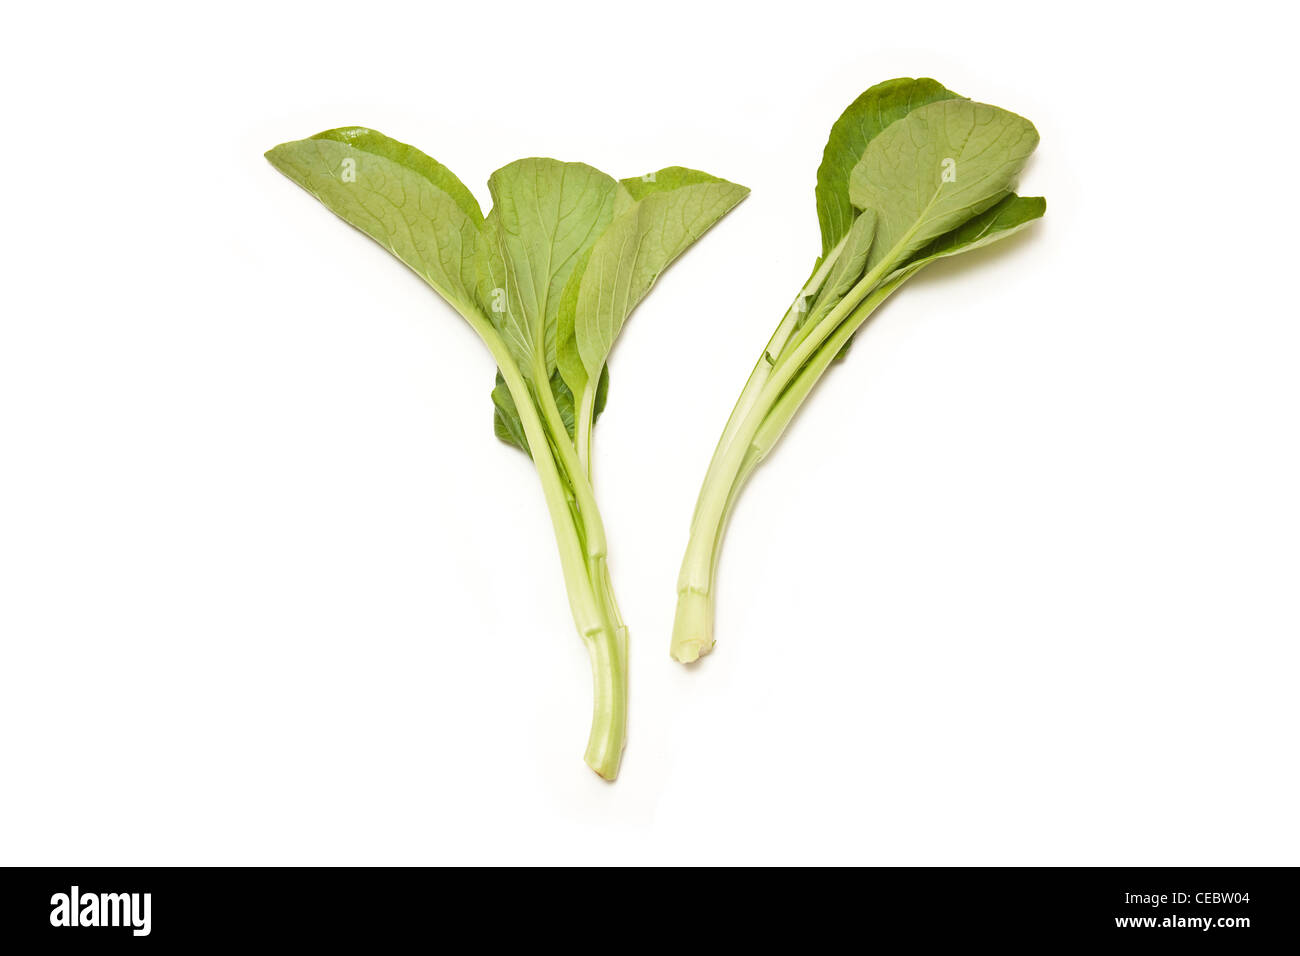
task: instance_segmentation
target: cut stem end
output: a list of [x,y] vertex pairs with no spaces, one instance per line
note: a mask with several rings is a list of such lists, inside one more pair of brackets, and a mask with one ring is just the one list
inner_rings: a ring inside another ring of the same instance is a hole
[[588,639],[595,687],[593,720],[584,760],[590,768],[605,780],[612,781],[617,777],[626,738],[627,706],[627,632],[624,626],[602,631]]
[[712,650],[714,643],[712,635],[713,627],[713,606],[711,596],[689,588],[680,592],[675,615],[671,654],[674,659],[685,664],[693,663]]

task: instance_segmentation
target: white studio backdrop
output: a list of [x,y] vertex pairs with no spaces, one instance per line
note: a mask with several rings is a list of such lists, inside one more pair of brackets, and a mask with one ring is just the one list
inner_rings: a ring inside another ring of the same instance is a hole
[[[1038,4],[410,4],[228,4],[205,13],[158,3],[11,11],[3,76],[8,130],[0,405],[0,864],[466,863],[1296,864],[1300,845],[1296,756],[1300,541],[1297,353],[1292,35],[1263,2],[1224,10],[1104,3],[1076,12]],[[681,163],[751,186],[753,195],[672,267],[630,322],[612,357],[610,405],[595,435],[597,479],[616,586],[632,633],[632,714],[621,780],[604,785],[581,762],[592,694],[586,654],[573,629],[543,498],[528,460],[492,436],[492,361],[466,325],[413,275],[270,168],[260,154],[274,144],[346,124],[366,124],[433,154],[487,203],[488,173],[523,155],[583,160],[620,177]],[[870,84],[911,74],[1030,117],[1043,137],[1020,192],[1048,196],[1048,216],[1021,237],[925,272],[880,312],[753,481],[733,521],[719,577],[718,650],[692,670],[668,659],[676,574],[696,493],[717,436],[754,361],[819,250],[812,186],[830,124]]]

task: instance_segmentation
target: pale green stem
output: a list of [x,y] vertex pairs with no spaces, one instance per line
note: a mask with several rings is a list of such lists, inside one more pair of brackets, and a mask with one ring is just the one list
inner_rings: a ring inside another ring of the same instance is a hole
[[597,640],[589,643],[595,683],[595,714],[585,759],[589,766],[604,778],[612,780],[616,777],[626,736],[628,689],[628,632],[622,621],[612,588],[605,557],[593,559],[588,571],[611,627],[600,633]]
[[585,548],[588,558],[604,557],[607,553],[605,534],[585,465],[581,462],[561,416],[550,387],[544,364],[535,369],[535,392],[544,417],[553,439],[552,446],[559,455],[562,467],[569,480],[586,533]]
[[[626,734],[627,704],[627,633],[619,615],[605,567],[603,527],[584,474],[568,482],[554,456],[556,449],[574,454],[561,420],[556,440],[538,413],[535,397],[496,330],[480,317],[470,314],[465,316],[487,345],[514,400],[543,489],[555,533],[574,622],[592,659],[594,694],[593,717],[585,758],[590,768],[609,781],[617,776]],[[570,491],[578,502],[578,514],[570,506]],[[553,397],[547,387],[543,390],[554,408]],[[593,543],[599,544],[599,553],[593,553]]]
[[[782,319],[751,373],[732,412],[716,447],[710,469],[721,458],[737,431],[751,411],[771,371],[793,332],[801,316],[805,314],[809,302],[820,290],[845,244],[845,238],[841,240],[818,265]],[[709,477],[706,473],[706,484]]]
[[868,295],[849,318],[826,339],[818,350],[793,379],[765,416],[751,443],[747,468],[751,471],[771,450],[828,367],[833,363],[849,340],[867,319],[904,281],[905,277],[891,281]]
[[593,721],[584,758],[589,767],[602,777],[611,781],[617,777],[626,738],[627,708],[627,634],[625,626],[612,631],[606,630],[586,640],[592,664],[594,687],[594,710]]
[[690,535],[678,582],[678,599],[671,652],[673,658],[689,663],[712,650],[713,610],[712,592],[716,550],[720,545],[721,529],[733,498],[731,489],[735,478],[734,443],[753,414],[777,360],[807,307],[807,303],[821,288],[844,245],[843,238],[820,263],[783,317],[751,373],[728,420],[710,461],[692,519]]
[[595,400],[598,381],[596,385],[588,383],[576,405],[575,442],[579,463],[588,481],[592,482],[591,438],[594,422]]
[[[871,312],[911,274],[898,277],[874,292],[864,286],[886,272],[889,263],[882,263],[851,291],[844,301],[854,303],[850,308],[835,307],[814,329],[804,331],[801,343],[766,374],[758,395],[749,398],[747,412],[733,425],[729,422],[725,448],[721,442],[700,494],[678,582],[678,599],[671,650],[673,658],[688,664],[713,648],[714,588],[717,564],[726,524],[745,481],[774,444],[822,374],[846,342]],[[821,350],[809,345],[830,342],[839,343]]]

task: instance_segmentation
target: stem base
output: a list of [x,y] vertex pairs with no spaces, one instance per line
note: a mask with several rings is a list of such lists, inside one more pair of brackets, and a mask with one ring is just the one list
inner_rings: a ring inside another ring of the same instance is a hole
[[584,759],[588,766],[605,780],[612,781],[617,777],[626,738],[627,708],[627,629],[621,625],[611,629],[607,629],[587,639],[594,679],[594,708],[592,725]]
[[675,615],[671,653],[672,658],[682,663],[693,663],[713,649],[713,604],[711,595],[689,588],[680,591]]

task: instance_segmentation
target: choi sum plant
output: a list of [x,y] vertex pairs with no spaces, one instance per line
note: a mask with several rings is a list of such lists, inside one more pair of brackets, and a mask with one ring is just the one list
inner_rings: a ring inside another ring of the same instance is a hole
[[1032,123],[1010,112],[963,98],[931,79],[887,80],[865,92],[846,109],[832,128],[817,177],[815,194],[823,248],[812,272],[764,349],[723,431],[700,491],[680,574],[671,653],[678,661],[693,662],[713,648],[715,574],[726,522],[747,479],[772,448],[826,369],[847,351],[856,332],[880,304],[928,264],[1006,238],[1044,214],[1045,199],[1018,197],[1013,191],[1017,177],[1039,140]]
[[677,166],[619,181],[588,165],[542,158],[521,159],[498,170],[488,179],[493,208],[485,217],[472,193],[450,170],[417,149],[365,128],[341,128],[275,147],[266,154],[272,164],[342,218],[380,243],[434,289],[478,334],[498,368],[491,395],[496,436],[529,454],[535,466],[553,525],[573,619],[591,657],[595,689],[594,714],[585,759],[606,780],[616,778],[624,744],[627,713],[627,633],[611,586],[606,537],[592,487],[592,429],[607,399],[609,353],[625,321],[665,267],[747,194],[748,189],[704,173]]

